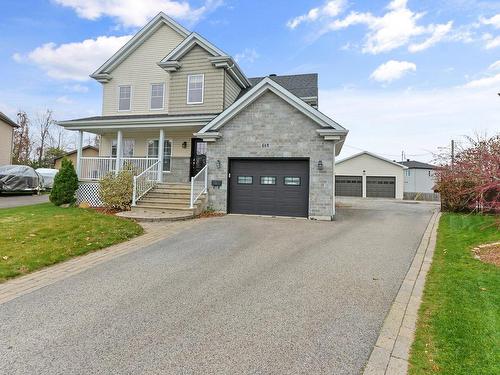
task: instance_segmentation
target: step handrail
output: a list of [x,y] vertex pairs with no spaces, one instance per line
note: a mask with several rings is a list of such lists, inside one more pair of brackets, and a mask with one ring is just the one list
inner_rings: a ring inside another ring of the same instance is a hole
[[[191,184],[190,205],[190,209],[194,208],[195,203],[202,194],[207,193],[208,177],[208,165],[205,165],[195,176],[191,178]],[[196,195],[195,190],[195,183],[199,178],[199,177],[203,175],[203,187]]]
[[[133,177],[133,185],[132,206],[136,206],[137,201],[141,198],[148,192],[156,186],[158,177],[158,169],[160,164],[160,160],[159,160],[153,164],[138,175]],[[150,173],[154,174],[152,179],[148,179],[148,174],[152,174]]]

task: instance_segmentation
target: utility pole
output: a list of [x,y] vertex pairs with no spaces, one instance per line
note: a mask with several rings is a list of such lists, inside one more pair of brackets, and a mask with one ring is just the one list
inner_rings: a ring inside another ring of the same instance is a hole
[[401,161],[405,161],[404,151],[405,150],[401,151]]

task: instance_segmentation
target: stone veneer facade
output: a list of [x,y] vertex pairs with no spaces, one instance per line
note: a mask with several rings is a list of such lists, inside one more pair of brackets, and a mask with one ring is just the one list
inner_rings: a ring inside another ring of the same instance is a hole
[[[320,126],[272,92],[268,91],[258,98],[218,130],[221,135],[220,139],[208,143],[207,157],[208,167],[209,200],[208,205],[218,211],[227,212],[228,168],[229,158],[308,158],[310,166],[309,197],[309,218],[330,219],[334,216],[334,188],[333,184],[334,146],[333,141],[325,141],[316,131]],[[222,180],[222,185],[219,189],[211,186],[211,180]],[[317,165],[320,159],[323,164],[323,169],[319,170]],[[220,160],[221,166],[217,169],[217,160]]]

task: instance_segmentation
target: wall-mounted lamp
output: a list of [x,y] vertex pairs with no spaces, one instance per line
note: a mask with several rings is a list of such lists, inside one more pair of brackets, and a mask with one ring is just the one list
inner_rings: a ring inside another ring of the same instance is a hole
[[324,167],[323,164],[322,160],[319,160],[317,164],[318,171],[319,170],[323,170]]
[[187,143],[185,140],[182,144],[182,148],[185,149],[187,148]]
[[222,161],[218,160],[216,162],[216,168],[219,169],[221,168],[221,162]]

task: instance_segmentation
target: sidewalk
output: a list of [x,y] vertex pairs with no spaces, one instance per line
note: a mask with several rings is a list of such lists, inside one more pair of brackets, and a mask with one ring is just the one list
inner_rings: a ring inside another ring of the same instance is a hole
[[134,238],[126,242],[110,246],[110,247],[68,260],[29,274],[5,282],[0,285],[0,304],[7,302],[18,297],[77,274],[86,270],[98,264],[106,262],[119,256],[133,252],[169,237],[179,232],[184,229],[195,225],[196,220],[185,221],[166,223],[142,223],[146,233]]
[[365,375],[406,375],[408,371],[408,362],[410,349],[414,339],[417,317],[425,284],[426,276],[431,264],[435,248],[437,229],[440,216],[440,212],[435,212],[430,221],[408,272],[404,280],[382,327],[380,334],[363,373]]

